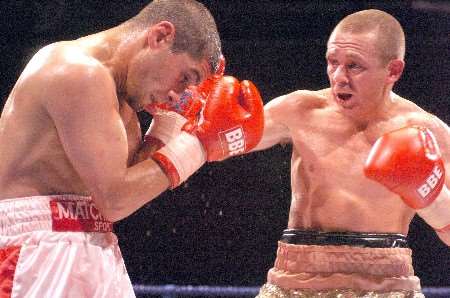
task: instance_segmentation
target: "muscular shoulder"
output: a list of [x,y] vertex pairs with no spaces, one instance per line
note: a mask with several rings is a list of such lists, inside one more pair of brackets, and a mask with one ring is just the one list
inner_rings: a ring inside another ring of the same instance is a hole
[[103,92],[111,89],[115,89],[113,79],[107,68],[102,65],[99,61],[88,55],[80,49],[69,42],[63,42],[50,45],[45,47],[35,54],[26,67],[23,72],[20,79],[29,93],[34,94],[44,100],[49,100],[54,97],[65,98],[74,93],[87,93],[92,92],[94,88],[99,92]]
[[107,68],[97,60],[90,56],[71,42],[63,42],[50,45],[42,49],[34,56],[26,67],[19,80],[18,87],[27,97],[32,99],[33,103],[43,107],[52,118],[66,114],[69,111],[74,112],[78,111],[79,115],[86,113],[96,113],[107,110],[119,111],[119,105],[116,94],[115,84],[111,74]]
[[431,130],[439,140],[439,143],[443,144],[446,147],[450,145],[450,130],[447,124],[436,116],[428,112],[417,105],[411,101],[396,95],[396,97],[399,103],[396,113],[398,118],[399,117],[403,120],[399,122],[404,124],[401,126],[420,126],[425,127]]
[[112,77],[108,69],[96,59],[80,50],[76,47],[68,46],[63,46],[60,50],[58,55],[56,55],[56,66],[53,70],[57,78],[62,78],[66,77],[70,79],[74,79],[85,84],[89,83],[92,85],[98,85],[102,83],[113,83]]
[[442,128],[446,126],[444,122],[442,121],[436,116],[428,112],[411,101],[402,97],[395,95],[395,99],[399,102],[396,112],[400,117],[404,118],[405,124],[408,125],[414,125],[423,126],[432,129],[437,129]]

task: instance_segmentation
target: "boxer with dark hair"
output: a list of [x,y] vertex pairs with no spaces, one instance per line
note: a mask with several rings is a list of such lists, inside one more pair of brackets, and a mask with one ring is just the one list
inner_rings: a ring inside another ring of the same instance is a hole
[[[135,297],[122,258],[116,237],[112,232],[112,223],[128,216],[169,188],[178,186],[207,161],[221,160],[251,150],[259,141],[263,128],[262,103],[254,84],[222,75],[220,39],[213,17],[203,5],[193,0],[154,0],[135,17],[113,28],[74,40],[57,42],[44,47],[33,56],[23,71],[6,101],[0,121],[0,297]],[[142,142],[141,130],[136,113],[149,106],[159,106],[148,135],[165,136],[164,143],[156,149]],[[178,125],[180,120],[190,125]]]

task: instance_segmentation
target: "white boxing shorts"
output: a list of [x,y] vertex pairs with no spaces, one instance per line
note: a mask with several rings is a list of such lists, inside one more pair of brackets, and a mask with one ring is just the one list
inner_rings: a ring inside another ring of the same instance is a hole
[[118,244],[117,238],[112,231],[112,223],[107,221],[99,212],[90,198],[71,195],[59,195],[55,196],[39,196],[4,200],[0,201],[0,298],[60,298],[110,298],[115,297],[119,298],[135,297],[131,283],[126,270]]

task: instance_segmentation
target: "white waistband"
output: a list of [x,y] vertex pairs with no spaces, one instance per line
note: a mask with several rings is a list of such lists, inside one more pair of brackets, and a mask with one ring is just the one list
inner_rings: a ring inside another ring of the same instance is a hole
[[[0,200],[0,235],[8,236],[35,231],[49,230],[50,231],[55,230],[55,220],[59,222],[68,220],[76,223],[81,222],[82,227],[85,221],[95,221],[108,222],[96,211],[98,216],[93,218],[88,214],[86,206],[84,211],[77,206],[84,206],[93,205],[91,197],[72,195],[52,195],[50,196],[38,196]],[[59,219],[58,214],[55,210],[57,211],[59,206],[54,205],[56,209],[52,212],[51,201],[65,204],[69,204],[70,210],[63,210],[59,212]],[[63,222],[63,227],[58,231],[72,231],[71,226],[65,227]],[[76,231],[84,231],[83,228]]]

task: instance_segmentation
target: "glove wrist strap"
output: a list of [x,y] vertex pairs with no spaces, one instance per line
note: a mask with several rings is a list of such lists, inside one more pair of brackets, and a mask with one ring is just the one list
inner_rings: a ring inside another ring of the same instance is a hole
[[172,188],[176,187],[187,179],[201,167],[206,161],[206,153],[202,145],[197,137],[185,132],[181,132],[177,137],[169,142],[152,156],[164,170],[171,181]]
[[145,135],[145,137],[150,136],[161,141],[162,143],[166,144],[172,139],[179,135],[181,131],[183,126],[187,121],[187,119],[181,115],[175,112],[169,111],[155,114],[148,130]]

